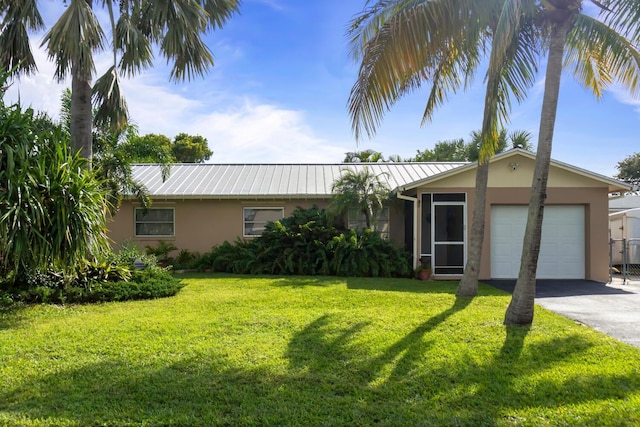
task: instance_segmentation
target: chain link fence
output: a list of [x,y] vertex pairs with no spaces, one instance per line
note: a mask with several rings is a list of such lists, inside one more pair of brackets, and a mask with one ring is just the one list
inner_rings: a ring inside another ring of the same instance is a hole
[[610,269],[609,282],[611,283],[615,277],[623,280],[623,283],[627,283],[627,281],[640,281],[640,239],[636,238],[630,239],[610,239]]

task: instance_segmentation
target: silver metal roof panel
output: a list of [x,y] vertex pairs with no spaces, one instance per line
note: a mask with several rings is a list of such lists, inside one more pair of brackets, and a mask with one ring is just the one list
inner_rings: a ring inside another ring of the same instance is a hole
[[342,173],[345,169],[358,171],[366,167],[378,174],[382,174],[392,190],[468,164],[462,162],[416,163],[388,163],[315,164],[172,164],[170,177],[163,183],[160,165],[146,164],[133,165],[133,177],[147,187],[151,196],[157,198],[325,198],[330,196],[332,184]]

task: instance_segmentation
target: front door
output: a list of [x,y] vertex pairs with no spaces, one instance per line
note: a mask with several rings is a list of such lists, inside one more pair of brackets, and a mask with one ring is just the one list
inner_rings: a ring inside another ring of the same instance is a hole
[[[423,201],[431,201],[431,207],[422,205],[424,209],[433,213],[433,220],[422,224],[424,228],[430,227],[429,237],[425,239],[427,233],[423,234],[423,246],[422,253],[430,255],[434,274],[443,275],[459,275],[463,274],[466,256],[466,193],[438,193],[423,197]],[[425,245],[431,246],[428,250]]]

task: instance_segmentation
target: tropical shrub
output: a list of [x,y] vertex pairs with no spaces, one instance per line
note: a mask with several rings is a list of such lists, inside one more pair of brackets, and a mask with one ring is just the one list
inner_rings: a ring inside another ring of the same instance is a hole
[[175,258],[173,266],[173,270],[184,269],[193,269],[197,261],[200,257],[199,252],[192,252],[186,249],[182,249]]
[[29,109],[23,111],[19,104],[6,107],[0,99],[0,278],[9,285],[17,281],[28,282],[27,275],[31,272],[59,272],[66,280],[72,278],[78,266],[87,259],[97,259],[109,249],[105,214],[108,206],[102,184],[88,168],[85,160],[69,153],[68,134],[46,117],[38,115]]
[[159,263],[165,265],[165,266],[174,263],[174,258],[170,256],[170,253],[175,251],[179,249],[172,243],[160,240],[156,246],[152,246],[148,245],[145,246],[147,255],[154,255]]
[[249,274],[299,275],[326,275],[387,277],[396,276],[405,277],[411,275],[410,257],[406,252],[381,238],[378,233],[370,231],[340,230],[335,227],[325,211],[314,207],[310,209],[297,208],[290,217],[268,224],[261,236],[251,240],[238,240],[234,243],[225,242],[201,257],[196,264],[198,268],[223,272]]

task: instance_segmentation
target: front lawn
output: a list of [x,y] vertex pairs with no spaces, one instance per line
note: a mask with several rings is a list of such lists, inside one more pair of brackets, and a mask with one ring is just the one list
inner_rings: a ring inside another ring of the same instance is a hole
[[0,312],[0,425],[40,426],[275,425],[503,426],[524,425],[632,426],[640,424],[640,351],[538,307],[532,329],[508,329],[501,324],[510,296],[483,285],[478,298],[455,300],[455,283],[391,279],[349,279],[302,277],[271,278],[191,275],[177,297],[156,300],[77,306],[35,306]]

